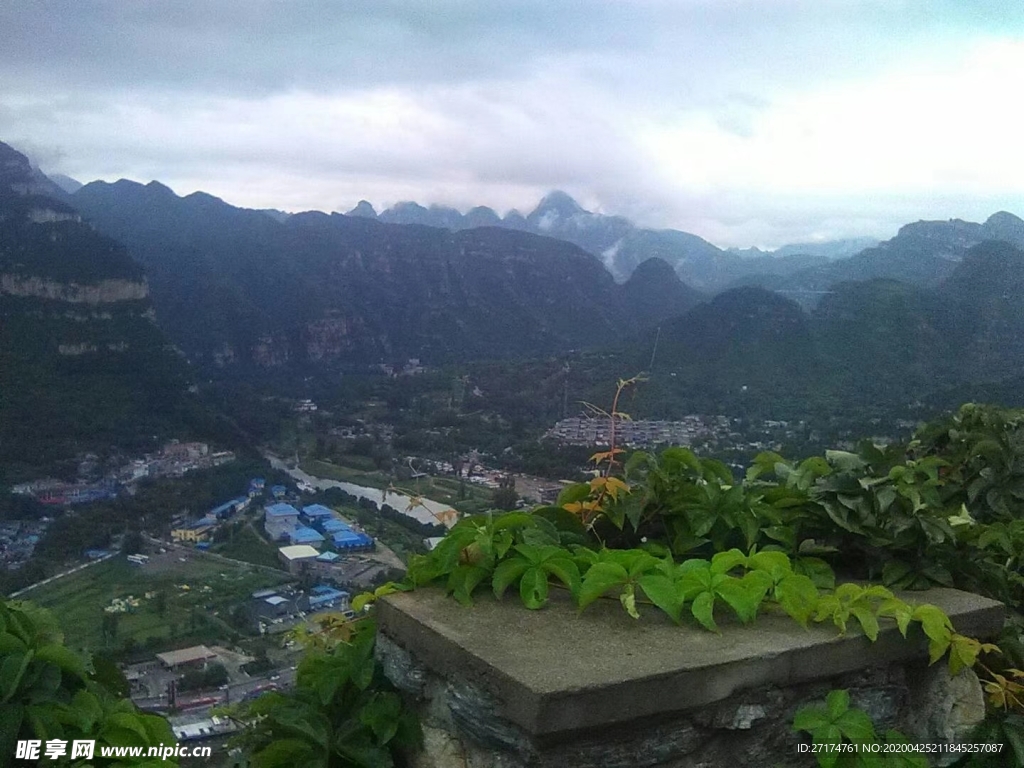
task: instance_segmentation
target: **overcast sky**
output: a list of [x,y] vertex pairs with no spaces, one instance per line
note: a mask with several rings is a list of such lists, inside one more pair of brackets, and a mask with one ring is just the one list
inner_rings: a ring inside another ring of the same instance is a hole
[[982,220],[1000,208],[1024,215],[1024,3],[1019,0],[506,0],[323,0],[319,2],[248,0],[177,0],[173,2],[12,0],[0,3],[0,138],[31,155],[43,169],[80,179],[159,179],[182,195],[200,189],[243,206],[346,211],[363,197],[379,208],[401,200],[529,211],[549,189],[565,189],[592,210],[627,215],[643,225],[689,230],[723,246],[777,246],[787,242],[861,235],[890,237],[902,223],[922,218]]

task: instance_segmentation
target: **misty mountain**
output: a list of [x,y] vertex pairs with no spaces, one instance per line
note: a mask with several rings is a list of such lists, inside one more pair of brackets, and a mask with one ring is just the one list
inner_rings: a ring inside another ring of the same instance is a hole
[[621,287],[621,296],[628,313],[632,317],[643,327],[652,327],[663,321],[683,314],[702,302],[704,295],[683,283],[669,264],[660,258],[655,257],[642,262],[633,272],[629,279]]
[[969,249],[987,240],[1007,242],[1024,247],[1024,221],[1009,212],[998,212],[982,224],[955,219],[946,221],[920,221],[902,226],[895,237],[850,257],[795,272],[784,278],[779,275],[747,275],[743,282],[777,290],[790,291],[803,300],[804,306],[813,306],[820,297],[839,283],[884,278],[924,288],[934,288],[953,275]]
[[[100,230],[125,242],[147,271],[159,322],[192,360],[207,365],[273,367],[359,363],[417,357],[431,363],[462,359],[538,355],[607,342],[637,331],[648,318],[663,318],[691,307],[695,297],[684,286],[661,283],[645,299],[642,310],[632,310],[643,297],[616,284],[597,258],[568,242],[505,228],[489,227],[455,230],[421,224],[433,216],[453,216],[450,211],[407,204],[372,219],[370,205],[357,206],[358,215],[303,213],[278,221],[262,212],[237,208],[201,192],[182,198],[156,182],[144,185],[122,180],[113,184],[93,182],[74,195],[74,202]],[[413,223],[385,223],[384,217]],[[472,215],[486,220],[486,210]]]
[[[971,392],[973,397],[997,396],[1024,376],[1024,250],[1009,243],[988,240],[966,249],[950,274],[939,285],[921,286],[883,278],[835,283],[810,313],[783,295],[755,287],[733,288],[663,324],[660,333],[646,332],[629,343],[603,375],[646,369],[657,347],[648,393],[639,397],[654,411],[665,416],[678,407],[732,409],[735,413],[758,407],[762,413],[789,408],[789,413],[800,412],[809,402],[881,407],[922,401],[953,402],[946,393]],[[935,235],[943,227],[917,227]]]
[[786,244],[776,249],[765,251],[755,247],[744,249],[730,248],[729,252],[748,258],[778,258],[798,256],[819,257],[831,260],[849,257],[865,249],[877,245],[879,240],[865,237],[806,243]]
[[362,201],[348,213],[389,223],[427,225],[456,231],[481,226],[497,226],[540,234],[573,243],[599,258],[618,283],[624,283],[641,263],[656,258],[669,264],[684,283],[703,292],[712,293],[722,290],[749,274],[784,275],[821,264],[850,251],[855,241],[844,241],[808,246],[809,254],[790,246],[772,258],[749,258],[753,252],[735,252],[723,250],[695,235],[677,230],[654,230],[637,227],[626,218],[589,212],[565,192],[555,191],[545,196],[534,209],[525,216],[514,210],[502,217],[488,207],[475,207],[464,215],[451,207],[433,205],[428,208],[413,202],[400,203],[378,214],[368,202]]
[[75,179],[63,174],[48,174],[48,178],[52,181],[64,192],[69,195],[74,193],[84,185]]

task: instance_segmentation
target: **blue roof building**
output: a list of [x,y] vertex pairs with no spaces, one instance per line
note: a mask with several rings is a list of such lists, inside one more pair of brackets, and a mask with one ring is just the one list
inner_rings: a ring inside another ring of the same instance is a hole
[[338,532],[351,530],[351,526],[343,521],[336,518],[331,518],[319,521],[319,529],[326,534],[330,535]]
[[222,504],[210,511],[209,515],[214,516],[219,519],[223,519],[229,517],[245,507],[248,501],[248,497],[238,497]]
[[287,488],[283,485],[273,485],[270,490],[273,497],[279,499],[284,497],[287,493]]
[[284,503],[275,503],[265,507],[264,530],[274,540],[279,540],[288,537],[289,533],[298,523],[299,512],[292,505]]
[[311,545],[322,544],[325,540],[323,536],[318,532],[311,528],[303,526],[298,526],[287,533],[289,539],[292,544],[307,544]]
[[298,510],[290,504],[284,503],[276,503],[265,507],[265,514],[266,518],[277,518],[292,517],[297,518],[299,514]]
[[329,563],[335,563],[340,559],[340,555],[334,552],[330,551],[325,551],[316,558],[315,558],[318,562]]
[[337,532],[333,534],[332,539],[335,548],[342,551],[368,551],[374,549],[374,541],[371,537],[364,533],[357,533],[351,530]]
[[331,587],[320,585],[310,590],[309,601],[310,610],[317,610],[338,602],[347,602],[349,597],[349,593]]
[[317,521],[330,519],[334,517],[334,511],[320,504],[313,504],[303,507],[302,512],[305,519],[312,523]]

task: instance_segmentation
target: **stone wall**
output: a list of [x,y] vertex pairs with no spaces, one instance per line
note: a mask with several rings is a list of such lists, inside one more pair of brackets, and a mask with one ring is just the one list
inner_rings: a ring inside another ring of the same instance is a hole
[[[468,609],[428,591],[392,597],[382,606],[378,653],[386,674],[418,711],[425,735],[424,749],[409,760],[415,768],[739,768],[816,765],[813,756],[798,751],[806,736],[792,731],[794,713],[805,704],[819,702],[834,688],[849,689],[853,705],[868,711],[880,733],[895,727],[919,743],[957,743],[984,715],[984,699],[976,676],[968,670],[951,680],[944,662],[929,667],[924,644],[913,639],[899,645],[871,644],[863,637],[836,638],[834,629],[815,628],[808,632],[810,640],[792,651],[792,635],[779,623],[780,638],[773,642],[774,616],[753,636],[765,643],[762,652],[737,668],[728,657],[739,646],[746,655],[751,647],[731,642],[729,634],[751,633],[752,627],[726,627],[718,638],[721,654],[681,653],[691,674],[704,675],[706,686],[679,675],[677,660],[669,660],[664,670],[636,676],[637,666],[631,660],[658,646],[657,636],[671,632],[685,648],[690,630],[646,618],[633,628],[647,641],[624,646],[615,613],[578,617],[564,606],[539,612],[489,600]],[[943,605],[961,631],[989,637],[1001,624],[1001,612],[992,601],[959,600],[959,613]],[[591,626],[610,621],[606,658],[594,657],[580,623]],[[835,675],[816,652],[821,647],[836,649]],[[582,669],[600,668],[602,673],[573,681],[574,656]],[[859,664],[842,660],[844,646],[861,648]],[[550,653],[552,637],[569,644],[567,654]],[[518,645],[529,666],[509,656],[506,649]],[[528,614],[534,631],[522,633],[521,614]],[[505,636],[492,634],[504,617]],[[601,707],[593,706],[595,692],[605,697]],[[699,705],[678,707],[688,697]],[[552,713],[532,720],[531,711]],[[545,709],[547,699],[559,702],[553,709]],[[544,695],[530,700],[529,689]],[[688,690],[674,691],[672,685],[688,686]],[[524,669],[540,670],[533,678]],[[550,625],[550,635],[538,629]]]

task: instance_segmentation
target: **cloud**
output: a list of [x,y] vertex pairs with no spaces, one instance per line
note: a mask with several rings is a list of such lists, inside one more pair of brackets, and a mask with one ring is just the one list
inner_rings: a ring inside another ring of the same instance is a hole
[[1014,3],[906,0],[717,0],[488,3],[468,0],[288,3],[183,0],[177,3],[63,2],[0,5],[0,138],[29,149],[44,167],[83,179],[158,178],[183,194],[200,188],[240,205],[345,210],[363,197],[379,206],[401,200],[526,209],[551,188],[564,188],[591,208],[633,216],[648,225],[684,228],[726,245],[776,245],[821,233],[886,235],[910,217],[984,216],[996,208],[1024,209],[1024,169],[1014,152],[1014,101],[1024,70],[1024,15]]

